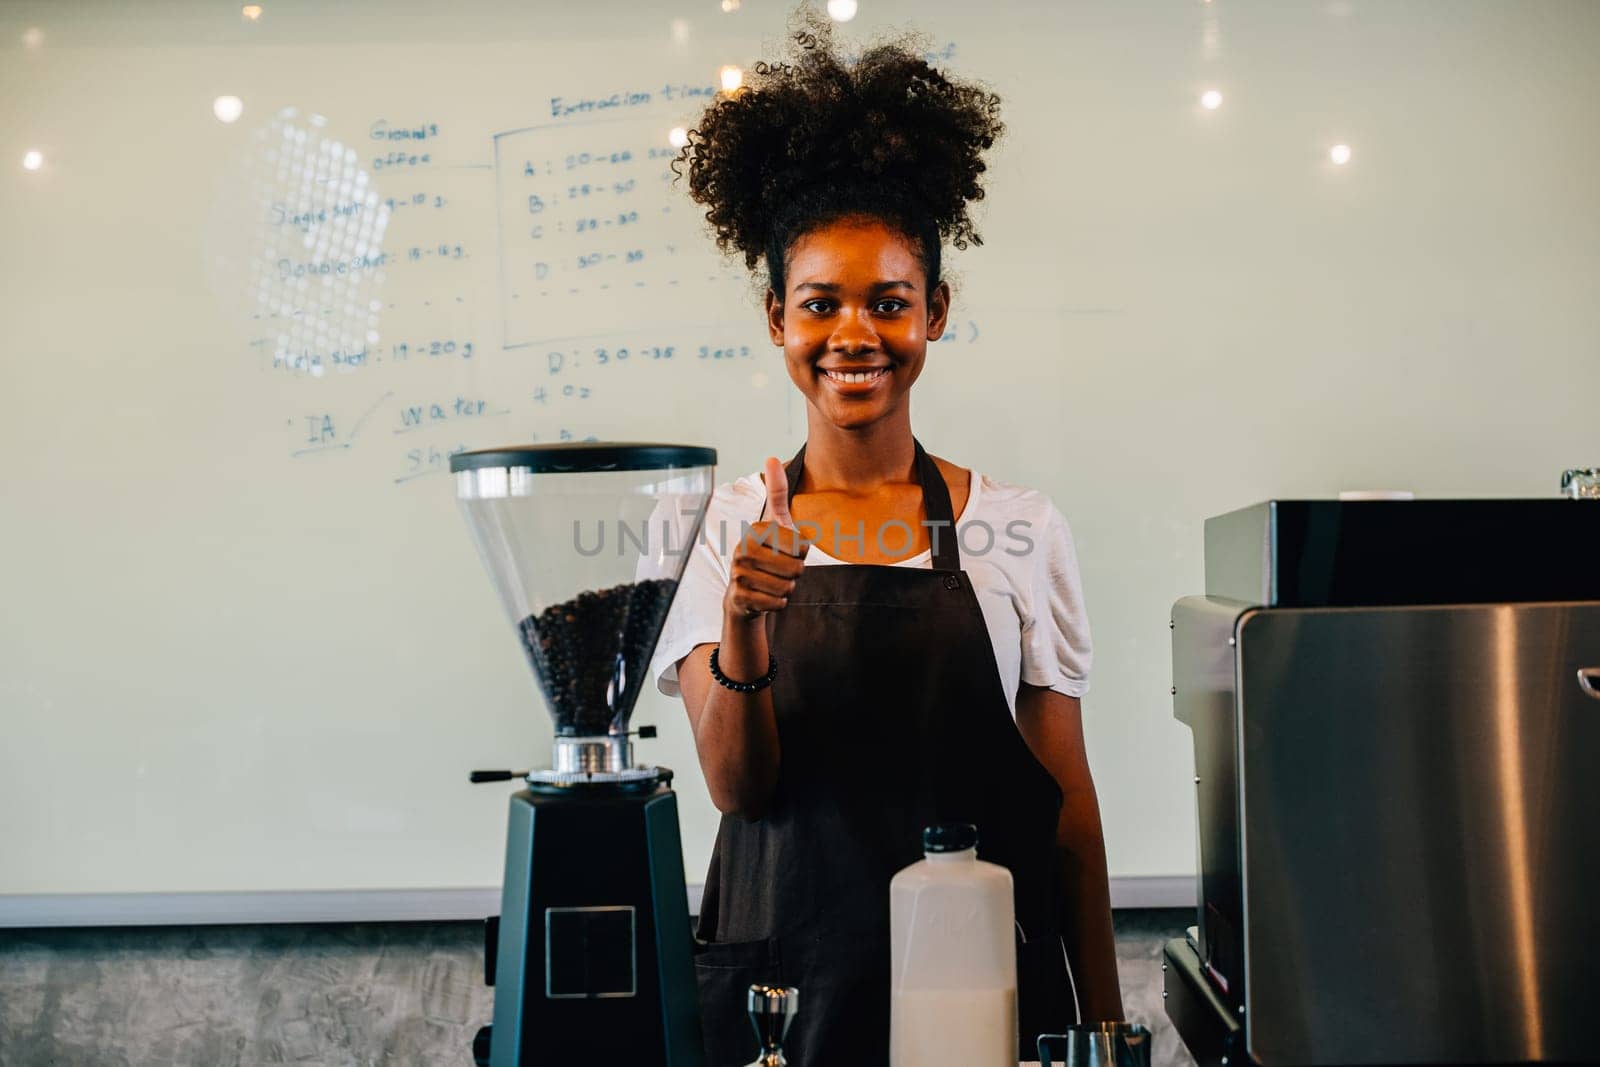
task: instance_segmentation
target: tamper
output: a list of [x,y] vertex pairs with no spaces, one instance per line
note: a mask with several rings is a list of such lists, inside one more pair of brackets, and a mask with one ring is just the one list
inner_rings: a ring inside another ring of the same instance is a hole
[[779,987],[756,984],[750,987],[748,994],[748,1013],[761,1045],[760,1055],[748,1067],[787,1067],[788,1062],[782,1050],[782,1043],[796,1013],[798,1005],[798,989],[791,987]]

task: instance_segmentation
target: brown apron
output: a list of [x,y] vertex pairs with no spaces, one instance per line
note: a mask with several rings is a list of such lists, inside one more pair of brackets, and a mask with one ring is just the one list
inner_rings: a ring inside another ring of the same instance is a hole
[[[890,984],[888,887],[894,873],[921,858],[921,830],[936,821],[976,823],[980,858],[1009,867],[1014,880],[1018,929],[1020,1059],[1033,1059],[1034,1037],[1074,1022],[1075,1012],[1060,936],[1061,899],[1054,847],[1061,792],[1019,734],[1004,695],[987,627],[969,577],[961,570],[949,492],[937,466],[917,443],[916,466],[926,512],[936,544],[931,571],[884,564],[806,567],[784,611],[766,615],[769,643],[780,665],[772,695],[780,741],[780,769],[770,813],[756,822],[723,816],[708,874],[698,930],[697,969],[709,1067],[737,1067],[753,1060],[758,1046],[746,1013],[746,989],[755,982],[797,986],[799,1011],[784,1048],[793,1067],[884,1067],[888,1059]],[[804,446],[786,468],[791,496],[802,480]]]

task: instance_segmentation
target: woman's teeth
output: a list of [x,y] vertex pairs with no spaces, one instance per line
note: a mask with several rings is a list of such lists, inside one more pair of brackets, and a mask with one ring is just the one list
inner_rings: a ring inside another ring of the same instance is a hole
[[826,369],[824,373],[833,380],[845,383],[862,383],[874,380],[889,372],[887,368],[879,368],[864,372],[840,372]]

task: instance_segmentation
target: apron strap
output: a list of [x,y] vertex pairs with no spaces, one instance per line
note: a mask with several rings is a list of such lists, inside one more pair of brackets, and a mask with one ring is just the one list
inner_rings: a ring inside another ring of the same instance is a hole
[[[932,560],[932,569],[939,571],[961,571],[958,542],[952,505],[947,485],[937,465],[914,437],[915,472],[922,494],[928,523],[935,524],[930,530],[930,539],[935,549]],[[803,476],[805,448],[804,443],[786,466],[787,487],[791,498],[796,492]],[[764,519],[766,507],[765,502],[757,521]]]
[[951,501],[946,483],[936,464],[914,438],[919,478],[923,493],[928,522],[941,524],[930,529],[930,537],[938,547],[931,564],[933,569],[941,571],[961,571],[957,534]]

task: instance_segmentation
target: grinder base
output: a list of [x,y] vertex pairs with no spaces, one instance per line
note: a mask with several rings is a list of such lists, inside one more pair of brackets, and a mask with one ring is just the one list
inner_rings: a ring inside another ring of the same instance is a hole
[[703,1067],[703,1051],[675,794],[662,782],[648,794],[620,789],[567,790],[558,795],[526,790],[511,796],[506,866],[495,966],[495,1005],[489,1061],[492,1067],[565,1067],[577,1063],[623,1062],[671,1067]]

